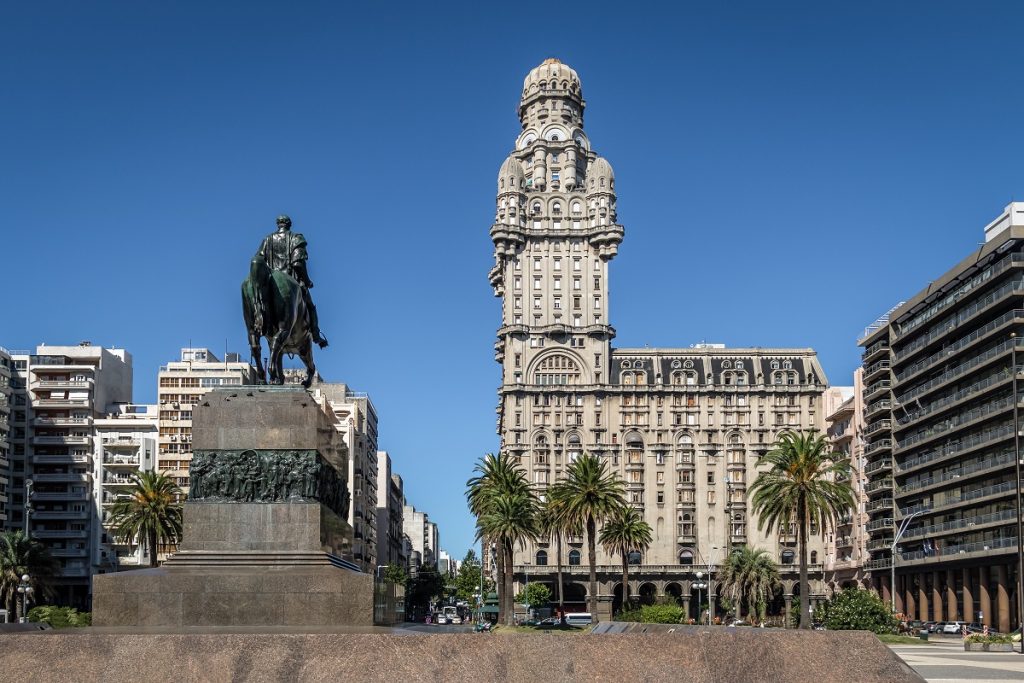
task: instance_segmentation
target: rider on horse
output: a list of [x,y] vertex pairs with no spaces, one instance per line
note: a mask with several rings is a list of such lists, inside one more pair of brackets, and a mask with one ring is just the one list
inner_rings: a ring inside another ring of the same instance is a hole
[[267,287],[266,279],[257,275],[266,268],[271,272],[276,271],[286,273],[297,281],[301,287],[301,295],[309,315],[309,327],[313,341],[323,348],[327,346],[328,342],[319,329],[318,316],[309,291],[313,286],[307,272],[306,262],[308,258],[305,239],[302,233],[291,233],[291,219],[285,215],[277,217],[277,231],[267,236],[263,241],[253,260],[251,271],[253,275],[257,327],[262,329],[263,325],[262,314]]

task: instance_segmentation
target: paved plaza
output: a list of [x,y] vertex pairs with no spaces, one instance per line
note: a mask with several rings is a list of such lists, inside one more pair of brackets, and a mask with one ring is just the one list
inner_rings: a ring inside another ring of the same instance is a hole
[[913,645],[895,645],[890,648],[929,683],[956,683],[963,682],[980,683],[989,681],[1003,683],[1010,681],[1024,682],[1024,656],[1018,652],[1006,653],[965,652],[960,638],[933,638],[929,644]]

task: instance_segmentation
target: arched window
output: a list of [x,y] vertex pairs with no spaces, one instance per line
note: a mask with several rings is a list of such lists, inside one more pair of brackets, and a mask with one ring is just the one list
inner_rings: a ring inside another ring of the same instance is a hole
[[626,436],[625,440],[626,458],[626,464],[643,465],[644,444],[640,436],[634,433]]
[[548,558],[546,550],[538,550],[535,558],[537,566],[546,566]]
[[578,201],[573,203],[571,207],[571,211],[573,215],[581,215],[581,205]]
[[795,554],[793,550],[789,549],[786,549],[782,551],[780,558],[780,564],[793,564],[795,559]]
[[687,549],[682,549],[679,554],[679,565],[693,565],[694,561],[694,554],[691,550]]
[[561,213],[561,206],[560,202],[555,201],[552,205],[552,213],[555,215],[560,215]]
[[581,441],[579,436],[573,433],[569,438],[567,444],[567,452],[568,462],[571,463],[575,461],[581,454]]
[[581,555],[580,551],[576,549],[571,549],[568,555],[568,564],[571,566],[577,566],[581,564]]
[[642,562],[642,554],[638,551],[634,550],[627,553],[627,560],[628,564],[633,565],[640,565]]
[[534,371],[534,383],[540,385],[563,385],[578,384],[581,374],[580,369],[575,360],[567,356],[557,354],[545,357],[536,367]]
[[792,385],[796,384],[796,373],[794,372],[790,372],[788,373],[787,374],[787,384]]

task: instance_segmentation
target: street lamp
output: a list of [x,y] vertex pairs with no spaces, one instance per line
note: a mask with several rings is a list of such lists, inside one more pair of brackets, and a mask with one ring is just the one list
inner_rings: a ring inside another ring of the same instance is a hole
[[529,621],[531,617],[531,605],[530,605],[528,592],[529,580],[528,571],[530,566],[530,562],[524,559],[524,570],[525,580],[523,594],[526,607],[526,620]]
[[27,600],[33,591],[33,587],[29,584],[30,578],[29,574],[24,574],[20,577],[21,581],[17,587],[17,592],[22,596],[22,614],[19,623],[28,623],[27,610]]
[[[895,600],[896,600],[895,578],[896,558],[896,547],[899,541],[905,533],[912,519],[917,516],[931,511],[926,509],[913,512],[903,519],[903,520],[894,536],[894,539],[890,549],[891,555],[890,559],[891,571],[890,583],[891,605],[892,613],[896,612]],[[894,501],[894,510],[896,509]],[[895,489],[895,482],[893,482],[894,487]]]
[[[1011,332],[1012,373],[1013,411],[1016,490],[1016,520],[1017,524],[1018,586],[1017,590],[1018,598],[1018,623],[1020,632],[1024,634],[1024,522],[1022,518],[1021,486],[1022,482],[1020,443],[1019,412],[1019,400],[1017,383],[1018,369],[1016,357],[1016,334]],[[1021,654],[1024,654],[1024,635],[1021,640]]]
[[[700,552],[699,547],[696,548],[698,556],[702,563],[706,564],[708,577],[708,583],[704,586],[708,588],[709,603],[708,616],[708,626],[712,624],[711,606],[710,597],[710,585],[712,573],[712,563],[716,556],[715,554],[720,548],[717,546],[711,546],[712,553],[709,556],[706,563]],[[702,575],[698,572],[698,578]]]
[[32,479],[25,479],[25,486],[26,496],[25,498],[24,511],[25,533],[26,539],[30,539],[30,518],[32,511],[31,499],[32,499],[34,483]]

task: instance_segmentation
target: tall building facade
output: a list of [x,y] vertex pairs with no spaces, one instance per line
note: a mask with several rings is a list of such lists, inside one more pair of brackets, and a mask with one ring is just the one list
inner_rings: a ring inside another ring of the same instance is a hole
[[43,543],[60,564],[60,574],[54,582],[57,603],[87,608],[90,600],[92,574],[113,568],[103,559],[104,539],[101,485],[104,470],[99,453],[103,450],[96,433],[96,421],[109,414],[113,406],[130,403],[133,377],[131,356],[125,350],[99,347],[83,342],[76,346],[38,346],[33,354],[12,353],[16,378],[14,396],[24,396],[24,403],[16,402],[19,428],[11,451],[19,453],[20,519],[21,526],[27,524],[31,538]]
[[394,564],[400,566],[407,566],[407,559],[404,555],[403,532],[403,513],[404,491],[402,478],[392,471],[392,459],[386,451],[377,451],[377,502],[376,507],[377,521],[376,525],[377,539],[377,563],[381,565]]
[[828,590],[833,593],[847,587],[868,587],[865,565],[867,561],[867,535],[865,530],[867,497],[865,490],[866,480],[864,473],[863,438],[863,370],[859,368],[854,372],[854,387],[832,387],[825,392],[826,433],[833,451],[844,455],[850,462],[849,481],[854,495],[855,507],[839,518],[836,528],[827,534],[825,553],[825,580]]
[[226,386],[256,384],[255,369],[234,352],[226,354],[224,360],[219,360],[209,348],[181,348],[180,359],[160,367],[158,374],[158,387],[157,391],[159,411],[158,469],[174,479],[187,496],[189,486],[189,469],[192,456],[192,411],[203,395],[211,389]]
[[408,557],[410,572],[415,573],[423,566],[429,565],[436,566],[440,558],[439,553],[439,533],[437,525],[430,521],[428,513],[417,511],[412,505],[406,504],[403,509],[403,533],[409,544]]
[[313,396],[318,403],[335,421],[335,427],[342,437],[348,450],[348,483],[351,502],[348,521],[353,529],[353,561],[366,572],[374,572],[379,561],[377,518],[378,492],[378,418],[376,410],[367,394],[351,390],[347,385],[338,383],[318,383],[313,386]]
[[[894,596],[897,609],[919,619],[980,621],[1005,633],[1018,624],[1018,537],[1015,427],[1023,391],[1024,341],[1024,203],[1013,203],[985,229],[985,243],[907,302],[900,304],[867,329],[859,343],[863,348],[867,484],[872,581],[886,601]],[[900,524],[908,525],[893,557],[890,550]],[[895,587],[890,583],[895,560]]]
[[[809,349],[733,349],[703,344],[689,347],[613,349],[609,268],[625,233],[618,221],[615,179],[610,163],[596,153],[582,125],[585,103],[577,72],[552,59],[533,69],[525,78],[518,111],[522,129],[498,174],[496,216],[491,229],[495,261],[488,278],[503,306],[495,350],[502,372],[497,421],[502,449],[516,456],[532,481],[543,489],[563,477],[566,466],[584,450],[602,457],[626,482],[628,500],[654,529],[654,545],[636,560],[630,592],[648,602],[667,597],[689,606],[696,570],[717,564],[732,545],[746,543],[767,549],[782,563],[786,600],[793,598],[795,537],[761,532],[750,513],[747,489],[756,474],[756,457],[766,451],[782,429],[825,428],[821,398],[827,382],[815,353]],[[538,543],[516,552],[516,575],[523,580],[547,580],[537,567],[553,565],[556,551],[551,543]],[[620,594],[621,561],[599,550],[600,578],[597,606],[606,615]],[[561,551],[570,568],[567,603],[584,606],[583,538],[569,538]],[[814,598],[822,593],[823,544],[817,538],[810,550]]]
[[10,429],[10,409],[12,389],[13,361],[8,351],[0,346],[0,530],[6,529],[8,517],[7,511],[9,500],[10,471],[11,467],[9,456],[10,447],[8,437]]

